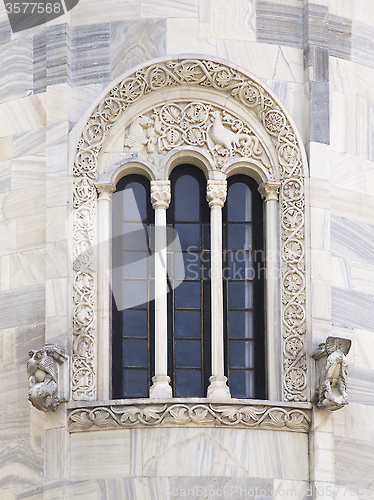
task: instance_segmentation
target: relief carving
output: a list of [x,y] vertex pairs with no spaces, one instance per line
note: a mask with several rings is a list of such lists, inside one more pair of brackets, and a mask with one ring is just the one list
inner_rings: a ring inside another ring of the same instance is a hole
[[214,164],[217,169],[223,168],[230,157],[238,156],[256,159],[274,176],[267,156],[258,138],[246,124],[234,115],[207,103],[197,102],[173,102],[156,108],[137,117],[130,125],[125,134],[124,147],[124,152],[149,153],[167,151],[186,145],[208,149]]
[[328,337],[325,344],[320,344],[320,351],[313,356],[317,361],[322,360],[319,364],[320,377],[313,402],[319,407],[333,411],[337,410],[348,404],[348,396],[346,391],[347,387],[347,375],[348,365],[345,357],[349,352],[351,345],[351,340],[334,337]]
[[217,404],[182,402],[184,403],[146,404],[110,405],[98,406],[90,408],[77,408],[71,409],[68,418],[68,427],[70,432],[77,432],[90,430],[143,427],[201,426],[214,427],[220,426],[225,427],[268,429],[284,430],[298,432],[308,432],[310,424],[309,412],[298,408],[291,408],[256,405],[246,405],[235,403],[229,405]]
[[33,350],[29,352],[30,359],[27,363],[28,385],[28,398],[34,407],[41,411],[46,412],[50,410],[55,411],[60,402],[58,364],[62,364],[66,359],[64,351],[55,345],[48,345],[37,351]]

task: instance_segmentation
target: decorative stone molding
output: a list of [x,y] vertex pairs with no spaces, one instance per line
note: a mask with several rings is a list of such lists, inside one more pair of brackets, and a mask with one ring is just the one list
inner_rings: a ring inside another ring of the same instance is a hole
[[177,101],[158,106],[134,119],[125,133],[124,152],[147,153],[166,152],[182,146],[191,146],[209,151],[212,163],[217,170],[224,167],[230,157],[237,157],[251,158],[261,163],[275,181],[275,175],[260,140],[253,132],[249,126],[232,113],[227,112],[224,108],[219,107],[207,102],[191,102]]
[[167,209],[170,203],[171,199],[170,180],[159,180],[157,181],[151,181],[151,202],[153,208],[163,208]]
[[223,207],[226,200],[227,192],[227,180],[207,180],[207,192],[206,197],[210,207],[215,206]]
[[[95,239],[96,193],[94,182],[97,177],[97,161],[106,136],[121,114],[144,96],[177,86],[214,90],[235,101],[264,127],[277,153],[279,166],[279,180],[272,170],[268,170],[268,182],[280,181],[282,286],[283,390],[285,399],[289,401],[306,401],[305,309],[305,266],[304,257],[305,207],[302,153],[296,134],[286,115],[274,98],[256,81],[232,67],[211,60],[185,59],[156,63],[137,71],[117,84],[104,96],[87,121],[78,144],[73,169],[74,183],[74,292],[72,376],[72,392],[74,400],[94,400],[97,393],[95,349],[95,311],[96,273],[93,247]],[[203,148],[214,158],[213,168],[221,168],[232,155],[260,160],[261,141],[257,142],[251,127],[212,103],[208,104],[204,102],[183,104],[174,102],[154,107],[151,114],[128,130],[124,146],[130,151],[144,151],[150,153],[160,147],[166,151],[178,144],[188,145],[192,142]],[[159,98],[163,100],[168,93],[163,93]]]
[[316,388],[315,396],[313,401],[318,407],[333,411],[337,410],[348,404],[347,385],[347,375],[348,365],[345,358],[349,351],[351,346],[351,340],[337,337],[327,337],[326,343],[320,344],[319,350],[313,356],[317,364],[317,373],[320,374],[319,380],[319,384]]
[[159,403],[147,403],[143,401],[127,401],[123,403],[99,405],[69,409],[68,422],[69,432],[91,431],[103,429],[115,429],[141,427],[229,427],[282,430],[306,433],[309,429],[310,423],[310,410],[292,407],[254,404],[249,405],[237,400],[226,404],[205,402],[182,401]]
[[281,185],[280,183],[263,183],[259,186],[258,190],[260,194],[264,201],[278,201],[279,197],[279,189]]
[[58,364],[63,364],[67,359],[63,350],[56,345],[47,345],[38,351],[33,350],[29,352],[30,359],[27,363],[28,385],[28,398],[34,407],[41,411],[46,412],[50,410],[55,411],[60,402],[59,383],[59,373]]

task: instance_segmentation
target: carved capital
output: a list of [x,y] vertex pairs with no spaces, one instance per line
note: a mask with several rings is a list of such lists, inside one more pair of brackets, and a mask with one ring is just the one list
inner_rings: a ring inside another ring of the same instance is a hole
[[110,200],[111,194],[115,191],[116,187],[112,182],[98,182],[94,184],[99,194],[99,201],[104,200]]
[[272,201],[270,200],[278,201],[279,197],[279,193],[280,183],[275,183],[271,182],[269,183],[263,183],[259,186],[258,190],[265,202],[266,201]]
[[58,366],[65,362],[67,358],[63,350],[56,345],[47,345],[38,351],[33,350],[29,352],[30,359],[27,363],[28,385],[28,398],[34,407],[41,411],[46,412],[50,410],[55,411],[60,402],[59,385],[59,373]]
[[227,192],[227,180],[208,180],[207,187],[207,193],[206,197],[210,207],[216,206],[223,207],[226,200]]
[[316,361],[316,370],[319,375],[319,384],[316,388],[315,395],[313,401],[317,407],[333,411],[337,410],[348,404],[347,385],[347,377],[348,365],[346,361],[346,356],[351,348],[351,340],[335,337],[328,337],[325,343],[321,344],[319,350],[312,356]]
[[155,181],[151,181],[151,201],[153,208],[163,208],[167,209],[170,203],[171,198],[170,181],[168,180],[159,180]]

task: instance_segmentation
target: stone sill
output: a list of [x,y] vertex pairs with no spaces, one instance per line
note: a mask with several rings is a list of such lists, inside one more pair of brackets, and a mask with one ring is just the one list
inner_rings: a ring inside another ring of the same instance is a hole
[[214,400],[203,398],[174,398],[161,400],[144,398],[145,399],[131,399],[85,402],[70,402],[67,406],[69,432],[150,427],[221,427],[250,428],[271,430],[281,430],[306,433],[310,431],[312,403],[284,402],[272,402],[265,400],[233,399],[225,400]]

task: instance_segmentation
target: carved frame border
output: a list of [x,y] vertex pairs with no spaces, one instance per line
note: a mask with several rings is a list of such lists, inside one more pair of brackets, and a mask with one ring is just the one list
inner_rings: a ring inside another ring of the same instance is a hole
[[144,96],[162,89],[183,85],[214,89],[234,99],[250,112],[254,113],[265,128],[277,152],[280,171],[281,248],[283,368],[283,393],[285,401],[307,401],[307,376],[305,336],[306,330],[305,290],[306,286],[305,265],[305,209],[303,148],[288,117],[275,98],[255,80],[240,71],[220,62],[197,58],[173,60],[155,63],[136,71],[116,85],[104,96],[91,114],[84,127],[76,148],[73,170],[74,181],[73,194],[73,235],[74,241],[73,258],[74,280],[73,300],[72,399],[90,401],[96,399],[95,319],[96,267],[93,246],[95,242],[96,206],[97,194],[94,183],[97,178],[97,162],[106,135],[122,113]]

